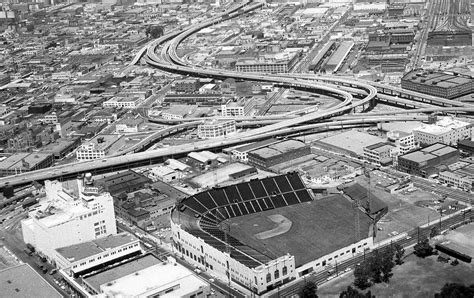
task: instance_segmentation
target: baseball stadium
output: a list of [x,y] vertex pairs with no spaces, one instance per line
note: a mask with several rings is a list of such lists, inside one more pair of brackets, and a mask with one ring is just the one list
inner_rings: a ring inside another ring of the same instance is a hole
[[262,294],[294,279],[325,268],[372,247],[373,219],[359,208],[355,208],[351,200],[340,193],[317,199],[305,186],[298,173],[293,172],[282,175],[253,180],[221,188],[213,188],[186,198],[179,202],[173,210],[171,218],[174,246],[182,258],[208,272],[231,280],[255,294]]

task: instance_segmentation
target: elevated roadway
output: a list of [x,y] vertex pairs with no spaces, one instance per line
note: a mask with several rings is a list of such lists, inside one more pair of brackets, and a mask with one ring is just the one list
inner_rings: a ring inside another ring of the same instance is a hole
[[428,116],[378,116],[376,117],[359,117],[362,119],[335,120],[330,122],[311,124],[294,127],[288,127],[278,130],[274,130],[260,134],[251,134],[247,135],[237,134],[224,138],[209,140],[198,141],[191,144],[187,144],[135,153],[121,156],[105,158],[101,160],[94,160],[61,165],[49,168],[32,171],[0,178],[0,187],[24,185],[36,181],[42,181],[62,177],[73,177],[78,174],[87,172],[98,173],[112,172],[129,168],[140,166],[144,166],[163,161],[169,158],[181,156],[194,151],[213,150],[250,142],[277,136],[288,135],[300,132],[317,129],[323,131],[326,129],[344,128],[350,125],[364,125],[390,121],[426,121]]

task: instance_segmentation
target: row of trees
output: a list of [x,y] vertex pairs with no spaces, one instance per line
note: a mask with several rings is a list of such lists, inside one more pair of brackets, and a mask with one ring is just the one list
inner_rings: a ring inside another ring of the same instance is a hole
[[388,283],[393,274],[392,271],[395,265],[401,265],[403,262],[403,258],[405,251],[401,245],[397,243],[381,250],[375,250],[372,255],[369,256],[359,265],[355,267],[354,274],[355,279],[353,284],[358,288],[363,290],[369,287],[373,284],[383,282]]

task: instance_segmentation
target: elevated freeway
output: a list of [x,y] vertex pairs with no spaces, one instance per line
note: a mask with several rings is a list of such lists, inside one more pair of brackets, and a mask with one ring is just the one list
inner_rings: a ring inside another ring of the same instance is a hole
[[118,171],[134,167],[150,165],[150,164],[162,162],[169,158],[173,158],[183,156],[191,152],[206,150],[216,150],[227,147],[277,136],[289,135],[301,132],[318,129],[321,131],[328,129],[344,128],[352,125],[364,125],[390,121],[426,121],[429,116],[385,116],[367,117],[358,117],[361,119],[334,120],[329,122],[302,125],[295,127],[286,127],[279,130],[274,130],[259,134],[236,134],[228,137],[209,140],[198,141],[191,144],[187,144],[135,153],[121,156],[109,157],[99,160],[94,160],[61,165],[49,168],[32,171],[0,178],[0,187],[25,185],[34,181],[42,181],[61,177],[64,178],[71,178],[81,173],[90,172],[95,174]]
[[[190,144],[157,149],[98,160],[69,164],[0,178],[0,187],[20,185],[32,182],[61,177],[72,177],[79,173],[90,172],[99,173],[115,171],[138,166],[143,166],[162,161],[167,158],[179,156],[195,151],[208,150],[216,150],[226,147],[276,136],[287,135],[308,131],[341,128],[354,125],[363,125],[391,121],[425,121],[428,116],[395,116],[385,113],[381,116],[369,116],[343,115],[352,112],[365,111],[375,104],[378,92],[407,99],[411,97],[420,96],[420,101],[429,104],[435,104],[445,105],[455,111],[464,109],[471,112],[472,105],[461,104],[450,101],[409,92],[389,86],[381,85],[350,79],[335,77],[320,77],[312,75],[299,76],[294,74],[277,75],[253,73],[239,73],[231,71],[199,68],[184,65],[176,55],[176,48],[186,37],[202,29],[258,8],[262,3],[254,4],[247,2],[233,8],[229,11],[201,24],[191,26],[180,32],[172,32],[150,43],[146,49],[139,52],[133,62],[143,58],[149,65],[166,71],[202,77],[211,77],[220,79],[233,78],[240,80],[249,80],[269,82],[290,87],[298,87],[314,92],[323,92],[341,99],[341,103],[328,110],[309,113],[300,117],[291,117],[263,127],[234,135],[228,138],[200,141]],[[363,90],[362,99],[356,101],[350,92],[343,90],[343,86]],[[352,119],[334,118],[339,116],[348,117]],[[419,113],[424,109],[418,109],[412,113]],[[161,50],[158,55],[157,48],[162,45]],[[154,137],[160,137],[159,131]]]

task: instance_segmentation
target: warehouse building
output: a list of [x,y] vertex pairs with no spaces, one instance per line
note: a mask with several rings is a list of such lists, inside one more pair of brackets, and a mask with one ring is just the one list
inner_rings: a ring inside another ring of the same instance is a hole
[[438,119],[435,124],[424,124],[419,128],[412,130],[415,138],[415,142],[423,146],[430,145],[436,143],[440,143],[453,146],[456,146],[459,140],[470,140],[472,136],[472,124],[468,122],[458,120],[452,117],[443,117]]
[[303,142],[295,140],[285,140],[280,142],[272,144],[266,146],[252,151],[248,153],[248,160],[251,165],[258,167],[265,168],[269,168],[275,165],[285,162],[307,155],[311,154],[311,150],[309,145],[307,145]]
[[437,143],[432,145],[404,155],[398,158],[398,170],[411,174],[423,177],[428,177],[434,174],[438,174],[439,171],[444,169],[448,165],[457,161],[459,157],[459,153],[457,149],[440,143]]
[[219,121],[215,119],[213,120],[207,121],[203,123],[198,125],[198,131],[197,133],[199,138],[207,139],[208,138],[216,138],[226,136],[235,132],[236,132],[236,125],[235,120]]
[[464,74],[444,72],[426,71],[422,69],[418,69],[407,73],[402,77],[401,82],[402,88],[422,93],[445,98],[450,99],[456,98],[473,92],[474,82],[472,77]]

